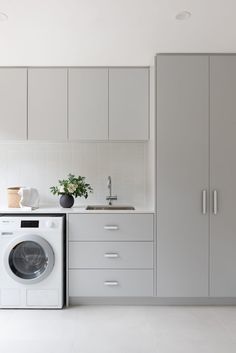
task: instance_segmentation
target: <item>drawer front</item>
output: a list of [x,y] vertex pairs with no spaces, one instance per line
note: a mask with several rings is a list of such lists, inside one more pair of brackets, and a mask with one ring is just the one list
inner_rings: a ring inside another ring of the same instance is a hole
[[69,240],[88,241],[122,241],[145,240],[153,240],[153,214],[69,214]]
[[140,297],[153,296],[153,270],[69,270],[69,296],[74,297],[116,297],[127,296]]
[[153,242],[69,242],[69,268],[82,268],[86,269],[107,268],[126,268],[153,269]]

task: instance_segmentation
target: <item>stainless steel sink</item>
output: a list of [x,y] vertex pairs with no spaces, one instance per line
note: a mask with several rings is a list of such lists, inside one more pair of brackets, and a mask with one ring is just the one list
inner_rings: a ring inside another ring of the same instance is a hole
[[134,210],[136,209],[132,206],[124,206],[108,205],[88,205],[86,208],[86,210]]

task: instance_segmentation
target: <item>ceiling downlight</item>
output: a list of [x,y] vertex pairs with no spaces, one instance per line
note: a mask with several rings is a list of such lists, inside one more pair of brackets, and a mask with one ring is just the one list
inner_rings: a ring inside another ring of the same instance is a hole
[[185,10],[180,12],[176,15],[175,19],[176,17],[176,20],[183,21],[189,19],[192,15],[192,13],[188,11]]
[[0,22],[4,22],[8,20],[8,15],[6,13],[2,12],[0,12]]

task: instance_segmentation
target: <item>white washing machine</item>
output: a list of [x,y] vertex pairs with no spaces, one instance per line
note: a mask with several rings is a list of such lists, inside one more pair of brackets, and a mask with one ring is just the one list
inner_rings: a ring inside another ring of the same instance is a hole
[[7,216],[5,215],[0,217],[0,308],[62,308],[64,303],[64,240],[65,216],[59,215],[44,215],[40,216],[24,215]]

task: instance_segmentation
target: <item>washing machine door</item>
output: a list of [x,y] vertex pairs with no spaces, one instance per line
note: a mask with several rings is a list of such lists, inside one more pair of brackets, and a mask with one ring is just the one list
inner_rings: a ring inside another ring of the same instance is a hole
[[49,243],[43,238],[37,235],[27,235],[25,236],[17,237],[9,246],[6,252],[4,260],[6,268],[9,274],[15,281],[27,284],[36,283],[41,281],[47,277],[51,272],[54,266],[55,260],[53,250]]

